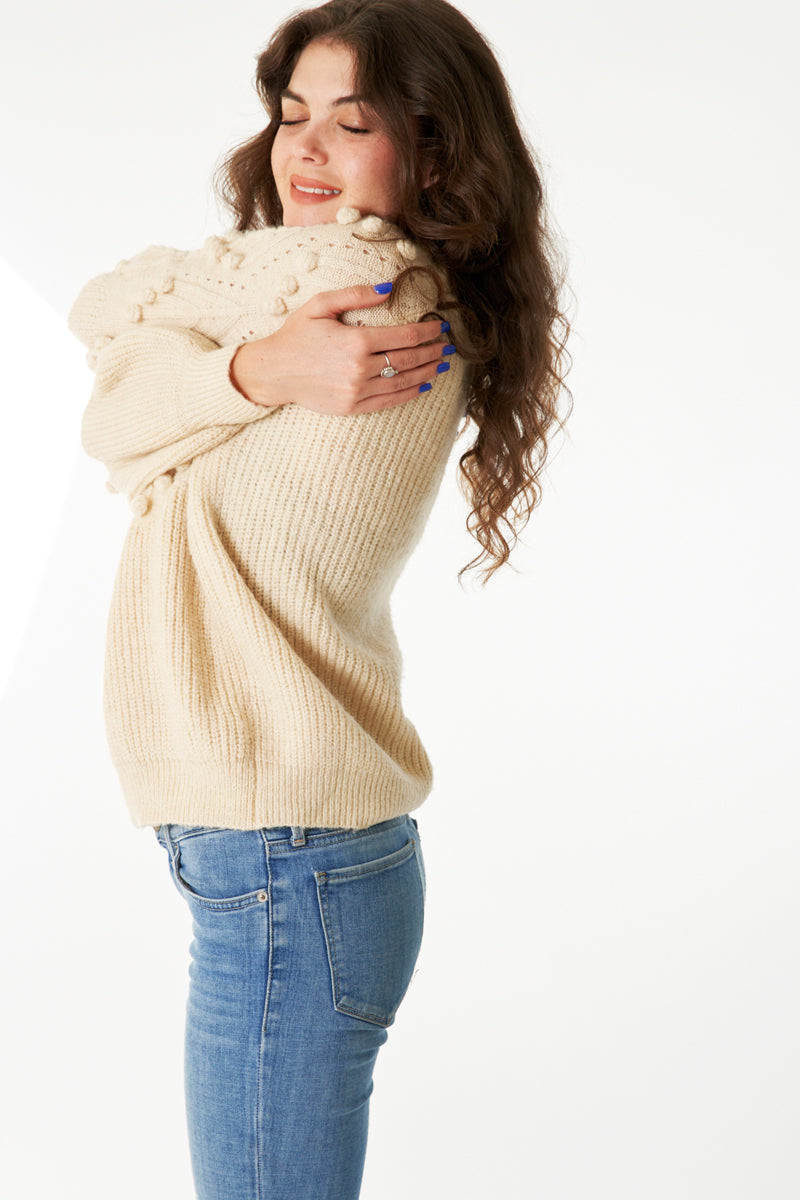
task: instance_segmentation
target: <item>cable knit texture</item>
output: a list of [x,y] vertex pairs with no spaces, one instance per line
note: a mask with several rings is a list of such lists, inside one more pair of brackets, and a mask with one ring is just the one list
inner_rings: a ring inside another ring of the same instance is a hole
[[[467,372],[457,353],[428,393],[385,410],[346,416],[325,415],[294,404],[266,407],[248,401],[230,381],[229,363],[238,345],[273,333],[288,315],[319,291],[392,280],[405,265],[431,265],[426,252],[379,218],[343,208],[334,223],[307,227],[279,227],[211,237],[199,251],[153,246],[86,284],[69,312],[68,327],[87,347],[96,378],[82,424],[82,447],[108,467],[108,489],[125,494],[133,511],[114,585],[108,622],[104,682],[104,714],[110,750],[134,824],[180,823],[239,828],[290,825],[360,828],[419,807],[433,787],[432,764],[401,703],[402,659],[391,620],[390,592],[425,527],[465,408]],[[397,302],[345,314],[347,324],[394,325],[419,320],[434,309],[432,282],[415,275],[398,289]],[[457,345],[459,324],[449,313]]]

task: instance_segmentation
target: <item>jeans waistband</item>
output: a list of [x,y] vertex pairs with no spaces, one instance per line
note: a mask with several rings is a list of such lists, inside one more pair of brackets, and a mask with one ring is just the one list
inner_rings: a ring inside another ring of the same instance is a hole
[[[263,827],[259,831],[268,841],[284,841],[293,846],[304,846],[309,838],[328,836],[339,833],[344,834],[363,834],[369,832],[379,832],[390,829],[409,820],[409,814],[405,814],[391,818],[367,827],[356,828],[346,827],[312,827],[290,826]],[[204,828],[214,829],[226,827],[210,826],[206,827],[176,823],[163,823],[169,825],[173,837],[178,838],[186,831]],[[156,832],[164,826],[154,826]],[[414,818],[410,818],[416,824]]]

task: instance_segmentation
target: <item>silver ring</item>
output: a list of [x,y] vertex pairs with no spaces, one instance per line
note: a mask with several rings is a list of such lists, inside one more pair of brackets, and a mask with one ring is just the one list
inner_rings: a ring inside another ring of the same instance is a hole
[[399,372],[394,368],[393,368],[389,359],[388,354],[384,353],[384,357],[386,360],[387,366],[381,370],[380,375],[385,378],[390,378],[396,376]]

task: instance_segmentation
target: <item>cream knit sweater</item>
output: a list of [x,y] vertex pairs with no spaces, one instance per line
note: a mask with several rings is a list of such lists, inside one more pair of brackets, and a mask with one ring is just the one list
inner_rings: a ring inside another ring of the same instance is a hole
[[[362,827],[418,808],[433,787],[432,764],[401,703],[401,655],[391,620],[390,594],[429,516],[464,411],[468,371],[457,354],[429,392],[396,407],[358,415],[330,416],[292,404],[268,407],[249,402],[230,382],[229,362],[240,343],[272,334],[289,313],[320,291],[390,280],[406,265],[430,265],[428,254],[379,218],[343,208],[333,224],[225,233],[190,253],[155,245],[86,284],[69,312],[68,327],[87,346],[96,377],[82,425],[82,447],[108,467],[110,490],[125,493],[135,514],[123,545],[108,618],[104,684],[104,715],[110,751],[135,826],[172,822],[240,828],[282,825]],[[345,315],[346,322],[393,326],[420,319],[433,309],[431,283],[413,276],[390,311],[387,304]]]

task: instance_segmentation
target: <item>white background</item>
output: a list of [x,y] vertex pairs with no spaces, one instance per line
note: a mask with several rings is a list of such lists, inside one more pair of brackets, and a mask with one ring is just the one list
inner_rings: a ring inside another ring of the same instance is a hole
[[[418,812],[429,880],[426,934],[417,974],[377,1065],[363,1200],[485,1200],[795,1200],[800,1191],[797,725],[797,228],[796,9],[787,2],[535,3],[471,0],[461,5],[495,44],[543,167],[551,205],[570,258],[574,413],[549,472],[543,501],[508,566],[483,590],[454,576],[476,551],[456,481],[460,439],[423,541],[396,588],[394,611],[405,663],[404,703],[435,763],[435,790]],[[104,489],[105,469],[81,452],[78,427],[93,379],[64,316],[84,280],[155,241],[188,249],[227,225],[210,195],[212,165],[262,124],[252,81],[256,55],[290,5],[247,1],[120,5],[54,1],[16,8],[4,21],[0,99],[8,128],[1,169],[4,437],[0,440],[4,555],[3,850],[2,1191],[17,1200],[191,1199],[182,1102],[181,1053],[190,923],[151,831],[132,829],[105,745],[100,694],[105,617],[129,508]]]

